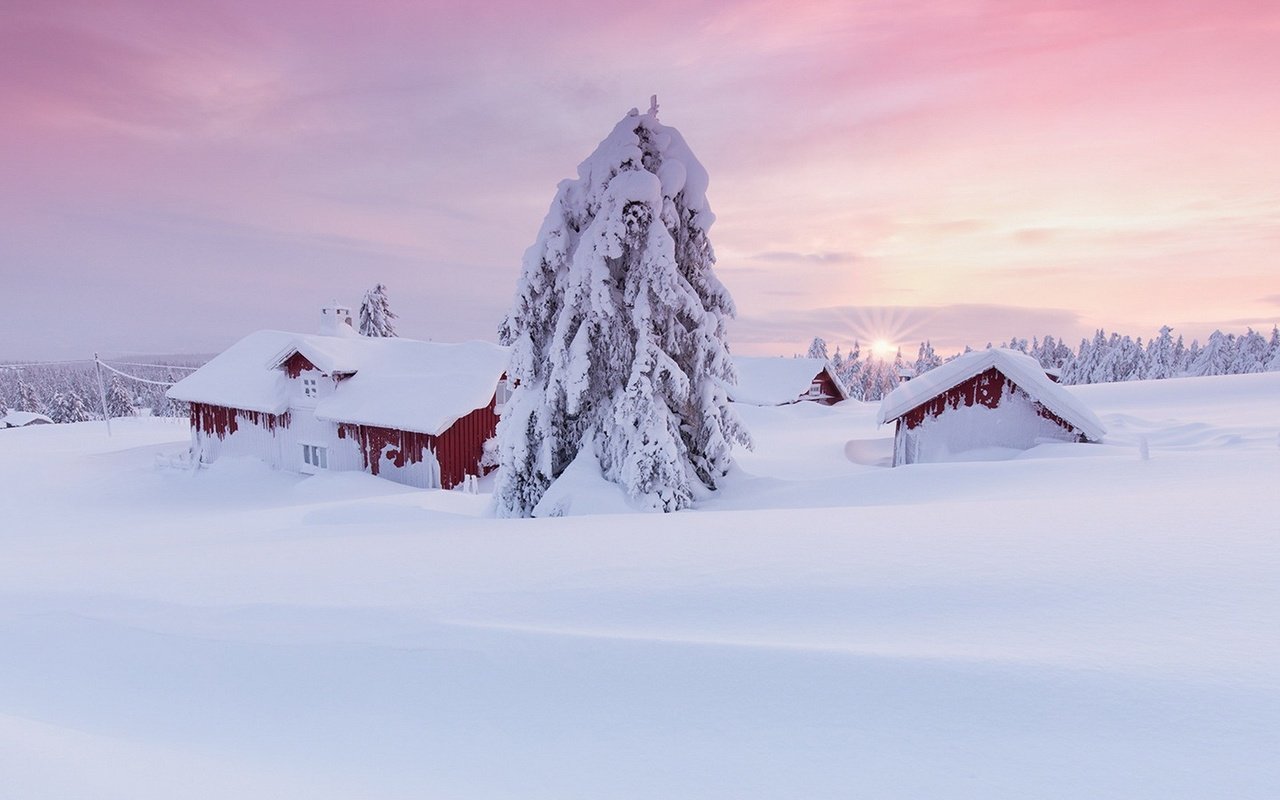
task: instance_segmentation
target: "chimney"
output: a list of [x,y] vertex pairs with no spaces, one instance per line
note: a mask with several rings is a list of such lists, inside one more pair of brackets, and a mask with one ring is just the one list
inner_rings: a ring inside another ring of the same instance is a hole
[[352,323],[351,309],[335,301],[321,309],[321,315],[320,334],[332,336],[356,336]]

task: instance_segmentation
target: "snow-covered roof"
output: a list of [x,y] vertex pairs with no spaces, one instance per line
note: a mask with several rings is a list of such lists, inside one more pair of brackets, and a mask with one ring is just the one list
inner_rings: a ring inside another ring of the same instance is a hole
[[1105,428],[1095,414],[1078,398],[1048,378],[1038,361],[1022,352],[1001,348],[990,348],[962,355],[900,385],[882,400],[877,421],[883,423],[896,419],[951,388],[994,367],[1047,409],[1075,427],[1091,440],[1100,440],[1105,433]]
[[253,333],[240,340],[170,388],[165,394],[172,399],[277,414],[287,409],[289,397],[287,378],[281,370],[274,368],[273,361],[282,352],[290,348],[301,335],[282,331],[266,330]]
[[362,355],[365,351],[362,341],[368,337],[339,335],[335,336],[323,335],[300,335],[272,359],[272,368],[279,367],[296,352],[301,354],[318,369],[328,374],[343,374],[356,372],[362,361]]
[[738,374],[738,384],[727,391],[734,402],[763,406],[781,405],[797,402],[807,393],[815,377],[825,369],[841,393],[840,399],[845,399],[849,394],[829,366],[829,361],[819,358],[800,358],[735,356],[733,360]]
[[396,338],[364,338],[366,353],[354,375],[340,383],[336,391],[317,403],[316,416],[321,419],[364,424],[434,434],[441,434],[459,418],[489,403],[509,362],[509,349],[482,340],[452,344],[432,343]]
[[22,427],[34,423],[52,423],[52,419],[45,415],[37,412],[12,410],[0,419],[0,427]]
[[297,351],[323,372],[353,375],[339,383],[333,392],[317,401],[315,415],[321,419],[393,428],[437,435],[459,418],[489,402],[508,363],[508,348],[481,341],[447,344],[396,338],[313,335],[261,330],[244,338],[169,389],[168,396],[174,399],[276,414],[286,411],[290,403],[289,379],[280,365]]

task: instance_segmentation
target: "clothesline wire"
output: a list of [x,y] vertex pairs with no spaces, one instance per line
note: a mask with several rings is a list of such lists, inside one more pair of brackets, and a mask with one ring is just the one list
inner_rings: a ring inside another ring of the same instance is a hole
[[126,373],[113,367],[109,364],[102,361],[97,362],[104,368],[123,377],[146,384],[165,386],[174,386],[174,382],[152,380],[143,378]]

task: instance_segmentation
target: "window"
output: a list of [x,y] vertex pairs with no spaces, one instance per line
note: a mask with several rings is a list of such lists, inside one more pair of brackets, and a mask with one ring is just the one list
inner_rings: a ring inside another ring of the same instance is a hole
[[823,388],[821,380],[815,380],[811,385],[808,392],[808,396],[816,398],[823,396]]
[[303,444],[302,447],[304,464],[312,469],[327,469],[327,448],[322,446]]
[[310,398],[315,398],[318,394],[318,384],[316,378],[303,378],[302,383],[304,396]]

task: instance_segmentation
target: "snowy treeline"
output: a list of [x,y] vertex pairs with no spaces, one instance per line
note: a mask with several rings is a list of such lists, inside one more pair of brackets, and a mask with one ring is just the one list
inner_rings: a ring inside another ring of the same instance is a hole
[[[893,359],[879,358],[869,352],[863,354],[860,342],[855,342],[852,348],[846,353],[839,346],[830,358],[833,369],[848,391],[851,399],[872,401],[880,399],[898,385],[903,371],[910,368],[910,363],[905,361],[900,350]],[[821,358],[811,345],[809,356]]]
[[[1175,336],[1171,327],[1165,326],[1150,340],[1098,330],[1091,339],[1083,339],[1076,349],[1050,335],[1030,339],[1014,337],[998,346],[1025,352],[1038,360],[1045,369],[1057,370],[1063,384],[1083,384],[1280,371],[1280,327],[1274,327],[1269,337],[1250,328],[1244,334],[1213,332],[1203,346],[1196,340],[1187,346],[1182,336]],[[920,343],[915,359],[904,357],[900,350],[892,360],[863,354],[857,341],[847,353],[838,348],[830,360],[854,399],[877,401],[894,388],[904,375],[920,375],[947,360],[940,357],[928,341]],[[810,357],[826,357],[827,344],[822,338],[815,338],[808,351]]]
[[1248,328],[1244,334],[1224,333],[1219,330],[1210,335],[1203,346],[1196,340],[1186,347],[1181,336],[1174,338],[1169,327],[1165,325],[1157,335],[1144,344],[1142,340],[1098,330],[1092,339],[1082,340],[1080,346],[1061,364],[1063,383],[1082,384],[1190,376],[1194,377],[1280,371],[1280,328],[1273,327],[1270,337]]
[[697,494],[713,488],[730,467],[732,443],[747,442],[747,434],[728,404],[725,383],[734,383],[734,368],[725,343],[727,319],[736,313],[728,292],[713,273],[714,255],[706,232],[715,219],[706,202],[707,174],[677,130],[658,123],[656,101],[646,115],[633,110],[578,168],[578,179],[562,181],[534,244],[526,251],[514,305],[500,332],[501,342],[513,348],[509,375],[515,386],[497,431],[499,474],[495,495],[498,511],[505,516],[531,516],[550,485],[578,458],[596,459],[602,476],[622,487],[637,506],[666,512],[688,507]]
[[1082,384],[1252,373],[1280,370],[1280,328],[1273,328],[1269,337],[1250,328],[1244,334],[1213,332],[1203,346],[1196,339],[1187,347],[1182,336],[1175,337],[1170,326],[1163,326],[1157,335],[1147,340],[1098,330],[1091,339],[1083,339],[1075,349],[1048,336],[1041,340],[1014,339],[1001,345],[1028,353],[1046,367],[1059,369],[1062,383]]
[[[0,408],[37,412],[48,416],[55,422],[73,422],[103,419],[102,401],[93,361],[51,364],[33,363],[0,366]],[[187,405],[164,397],[166,386],[136,381],[104,370],[107,409],[112,417],[130,416],[146,408],[155,416],[185,417],[188,413]],[[205,358],[177,358],[152,366],[121,365],[121,370],[146,380],[171,383],[188,374],[187,368],[204,364]]]

